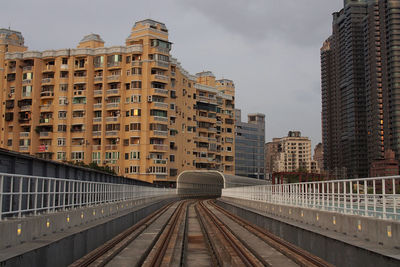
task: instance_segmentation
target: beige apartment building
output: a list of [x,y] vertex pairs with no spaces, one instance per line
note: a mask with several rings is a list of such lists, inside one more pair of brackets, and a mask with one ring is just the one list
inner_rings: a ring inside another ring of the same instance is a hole
[[273,142],[267,143],[266,148],[267,154],[266,158],[267,160],[266,165],[270,173],[277,172],[294,172],[300,170],[315,173],[319,173],[319,169],[316,161],[312,160],[311,149],[311,140],[307,137],[302,137],[300,131],[289,131],[288,136],[280,138],[273,138]]
[[212,72],[203,72],[192,76],[170,55],[171,45],[168,39],[168,30],[164,24],[150,19],[136,22],[124,46],[105,47],[104,42],[98,34],[91,34],[84,37],[75,49],[51,50],[39,52],[26,50],[22,33],[5,29],[0,30],[0,57],[1,119],[0,146],[7,149],[30,154],[47,159],[89,163],[93,162],[111,167],[119,175],[151,182],[174,182],[181,170],[214,169],[230,174],[234,174],[234,83],[229,80],[216,80]]

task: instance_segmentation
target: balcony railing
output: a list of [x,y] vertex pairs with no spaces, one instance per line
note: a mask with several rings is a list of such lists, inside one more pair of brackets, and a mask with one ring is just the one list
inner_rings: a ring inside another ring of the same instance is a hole
[[54,79],[52,78],[44,78],[43,80],[42,78],[42,83],[52,83]]
[[106,145],[105,148],[105,150],[117,150],[118,148],[118,146],[116,145]]
[[168,131],[164,131],[154,130],[153,133],[154,135],[161,136],[168,136]]
[[168,118],[166,117],[155,116],[153,117],[155,121],[166,122],[168,121]]
[[108,77],[107,75],[107,80],[119,80],[120,79],[120,75],[109,75]]
[[99,131],[93,131],[92,134],[94,136],[101,136],[101,133],[103,132]]
[[119,94],[119,89],[110,89],[106,91],[107,96],[108,95],[115,94]]
[[29,150],[29,146],[19,146],[19,151],[28,151]]
[[152,146],[153,150],[164,151],[168,151],[168,147],[167,145],[159,144],[153,144]]
[[108,62],[107,65],[109,67],[119,67],[121,63],[122,62]]
[[27,111],[31,110],[32,106],[30,105],[23,105],[25,106],[21,106],[20,110],[21,108],[21,111]]
[[101,145],[93,145],[92,148],[94,150],[101,150]]
[[112,103],[108,103],[106,104],[106,108],[117,108],[121,105],[120,104],[119,102],[116,102]]
[[41,97],[50,97],[54,96],[54,91],[42,91],[40,94]]
[[168,103],[158,102],[153,102],[155,107],[164,108],[168,108],[169,106],[169,104]]
[[120,117],[116,116],[114,117],[106,117],[106,122],[117,122],[118,121]]
[[40,132],[39,136],[42,137],[50,137],[52,133],[50,132]]
[[23,71],[31,71],[33,68],[33,66],[24,66],[23,69]]
[[164,75],[156,74],[154,76],[155,79],[166,81],[169,81],[169,77]]
[[119,131],[115,130],[111,131],[106,131],[106,136],[113,136],[118,135]]
[[99,82],[103,81],[103,77],[101,76],[96,76],[98,77],[94,77],[94,82]]
[[94,90],[93,93],[94,91],[94,95],[102,95],[103,91],[101,90]]
[[29,137],[30,136],[30,132],[20,132],[20,138]]
[[33,81],[30,79],[24,79],[26,80],[22,80],[22,84],[29,84]]
[[153,88],[154,92],[154,93],[159,94],[168,95],[168,90],[158,88]]
[[155,159],[153,160],[154,164],[167,164],[167,160],[165,159]]
[[92,106],[96,109],[102,108],[102,103],[96,103]]

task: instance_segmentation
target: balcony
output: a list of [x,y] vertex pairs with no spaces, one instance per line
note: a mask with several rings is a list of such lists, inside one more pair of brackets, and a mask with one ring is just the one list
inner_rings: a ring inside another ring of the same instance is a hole
[[42,139],[51,139],[52,137],[52,132],[40,132],[39,137]]
[[22,111],[31,111],[32,107],[31,105],[23,105],[25,106],[21,106],[20,109]]
[[40,97],[43,98],[53,98],[54,96],[54,91],[43,91],[40,93]]
[[118,109],[120,107],[120,103],[118,102],[114,102],[116,103],[107,103],[106,106],[107,109]]
[[30,79],[24,79],[26,80],[22,80],[22,84],[24,85],[33,83],[32,82],[32,80]]
[[101,109],[102,107],[102,103],[96,103],[93,105],[94,109]]
[[54,72],[55,70],[55,66],[53,65],[46,65],[43,70],[42,72],[44,73],[47,72]]
[[87,83],[87,76],[75,76],[74,79],[74,83],[77,84],[83,84]]
[[168,131],[164,131],[154,130],[152,132],[154,136],[158,136],[167,137],[168,135]]
[[43,118],[39,119],[39,124],[44,125],[48,125],[52,123],[53,122],[52,118]]
[[164,89],[156,88],[152,88],[151,90],[151,94],[154,95],[168,96],[168,90]]
[[168,118],[167,117],[153,116],[151,117],[153,117],[155,121],[164,122],[168,122]]
[[156,60],[154,65],[157,67],[165,69],[169,69],[170,64],[169,63],[169,62],[162,61],[158,60]]
[[108,68],[120,68],[121,62],[108,62],[107,65]]
[[112,117],[106,117],[106,122],[118,122],[120,118],[118,115],[118,117],[116,116]]
[[43,112],[52,112],[53,110],[54,105],[48,104],[43,104],[45,105],[40,105],[40,111]]
[[24,66],[23,69],[23,71],[32,71],[33,67],[34,66]]
[[19,150],[20,152],[29,151],[29,146],[19,146]]
[[94,136],[101,136],[102,132],[100,131],[93,131],[92,134]]
[[86,90],[74,90],[73,93],[74,96],[86,96]]
[[141,67],[142,65],[142,61],[132,61],[131,64],[133,67]]
[[102,117],[94,117],[93,120],[94,124],[96,122],[101,122],[102,121]]
[[167,109],[169,108],[169,104],[168,103],[158,102],[153,102],[153,106],[159,108],[163,109]]
[[61,70],[68,70],[68,64],[62,64],[60,67]]
[[9,73],[12,73],[16,72],[16,67],[15,66],[11,67],[10,65],[9,69]]
[[153,81],[161,82],[164,83],[168,83],[169,81],[169,77],[164,75],[157,74],[153,74],[151,77]]
[[165,159],[154,159],[153,162],[155,164],[164,164],[162,165],[167,164],[167,160]]
[[114,130],[110,131],[106,131],[106,136],[118,136],[119,132],[120,131]]
[[107,81],[118,82],[120,79],[120,75],[111,75],[107,76]]
[[30,132],[20,132],[20,138],[29,138],[30,136]]
[[103,76],[96,76],[98,77],[94,77],[94,80],[95,84],[97,82],[102,82],[103,80]]
[[42,80],[42,84],[51,84],[55,81],[54,80],[53,78],[45,78],[43,79]]
[[116,145],[106,145],[105,148],[105,150],[117,150],[118,148],[118,146]]
[[99,145],[93,145],[92,148],[92,150],[101,150],[101,147],[103,146]]
[[120,93],[119,89],[110,89],[106,91],[106,94],[109,95],[119,95]]
[[168,151],[168,147],[167,145],[159,144],[155,144],[151,145],[151,150],[154,151],[159,151],[166,152]]
[[94,91],[94,95],[102,95],[103,91],[101,90],[94,90],[93,93]]

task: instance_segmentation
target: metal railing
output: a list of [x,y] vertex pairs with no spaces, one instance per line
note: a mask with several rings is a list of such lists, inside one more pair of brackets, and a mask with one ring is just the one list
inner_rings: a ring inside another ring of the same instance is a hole
[[385,219],[400,220],[400,176],[393,176],[389,177],[383,177],[359,179],[353,179],[299,183],[257,186],[222,189],[222,196],[258,201],[266,203],[284,205],[322,210],[347,214]]
[[94,182],[56,178],[0,173],[0,221],[7,217],[21,217],[27,215],[35,215],[48,212],[62,211],[68,209],[116,202],[137,199],[141,199],[151,197],[172,195],[176,194],[176,189],[148,187],[142,186]]

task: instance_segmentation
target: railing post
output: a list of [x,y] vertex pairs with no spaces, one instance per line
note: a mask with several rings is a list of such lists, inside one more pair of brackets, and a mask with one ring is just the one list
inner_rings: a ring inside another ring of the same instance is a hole
[[385,179],[382,179],[382,205],[383,203],[382,210],[382,215],[385,220],[386,218],[386,183]]
[[1,175],[0,178],[0,221],[2,220],[3,204],[3,187],[4,179],[4,175]]
[[352,181],[349,181],[349,186],[350,184],[349,188],[350,192],[349,191],[350,195],[350,213],[353,214],[354,214],[353,209],[353,185]]
[[37,213],[38,197],[38,186],[39,180],[36,176],[34,179],[35,179],[35,184],[34,199],[34,215],[38,214]]
[[23,177],[19,177],[19,191],[18,208],[18,216],[20,219],[21,215],[22,206],[23,186]]

